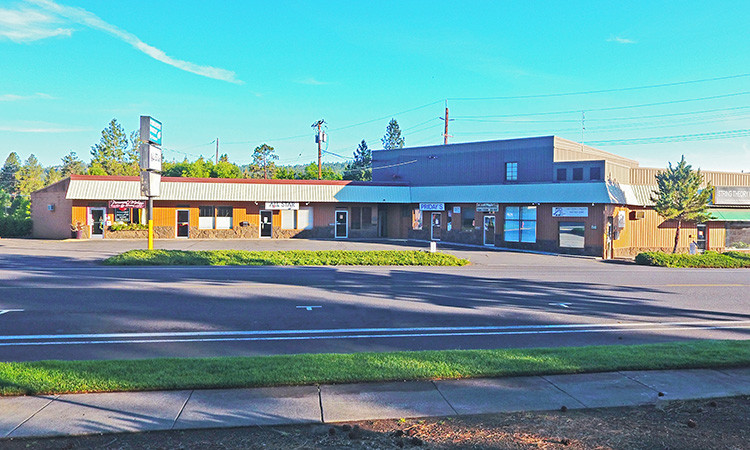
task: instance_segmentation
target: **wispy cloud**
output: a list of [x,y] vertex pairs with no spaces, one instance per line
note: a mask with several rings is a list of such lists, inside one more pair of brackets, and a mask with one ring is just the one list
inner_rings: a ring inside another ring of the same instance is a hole
[[311,77],[304,79],[295,81],[296,83],[306,85],[315,85],[313,86],[327,85],[332,84],[331,82],[321,81]]
[[30,8],[21,6],[15,9],[0,8],[0,38],[4,38],[18,43],[29,42],[59,36],[71,36],[73,29],[63,27],[60,19],[48,13]]
[[28,100],[39,99],[53,99],[54,97],[44,93],[37,93],[30,95],[6,94],[0,94],[0,102],[7,102]]
[[[39,7],[44,10],[32,12],[39,17],[33,24],[37,24],[36,28],[40,30],[46,30],[50,33],[55,31],[48,27],[44,28],[39,24],[46,23],[41,19],[45,17],[47,21],[59,18],[110,34],[154,59],[182,70],[202,76],[223,81],[239,84],[244,84],[241,80],[237,79],[235,72],[217,67],[201,65],[171,57],[162,50],[145,43],[133,34],[110,24],[89,11],[81,8],[65,6],[50,0],[25,0]],[[13,25],[22,20],[13,15],[9,15],[7,32],[12,33],[24,32],[20,25]],[[70,35],[73,31],[69,29],[61,29],[57,35],[64,34]],[[45,37],[42,31],[37,31],[38,39]]]
[[607,42],[614,42],[620,44],[635,44],[636,42],[635,40],[619,36],[611,35],[607,40]]
[[64,125],[41,122],[20,122],[16,124],[12,124],[5,123],[0,126],[0,131],[18,133],[64,133],[87,132],[93,131],[91,128],[73,127]]

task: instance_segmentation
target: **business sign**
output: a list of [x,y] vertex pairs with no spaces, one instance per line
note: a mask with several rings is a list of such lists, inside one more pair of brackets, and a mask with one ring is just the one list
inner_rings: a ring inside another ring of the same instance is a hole
[[142,171],[140,175],[141,187],[141,191],[142,195],[149,197],[158,197],[160,194],[160,187],[161,175],[155,172],[147,171]]
[[497,203],[477,203],[476,208],[476,212],[494,213],[499,211],[499,204]]
[[139,164],[141,170],[150,171],[161,171],[162,165],[162,149],[152,144],[140,143]]
[[162,142],[162,123],[155,119],[149,116],[140,116],[140,135],[141,141],[150,143],[156,145],[161,146]]
[[299,202],[265,202],[265,210],[299,210]]
[[714,200],[714,204],[720,205],[746,205],[750,204],[750,187],[724,187],[719,186],[715,187]]
[[107,206],[112,209],[131,209],[129,208],[141,209],[145,208],[147,202],[139,200],[126,200],[122,201],[110,200]]
[[552,217],[589,217],[588,207],[552,207]]
[[445,204],[443,203],[420,203],[419,206],[419,210],[424,211],[444,211],[445,209]]

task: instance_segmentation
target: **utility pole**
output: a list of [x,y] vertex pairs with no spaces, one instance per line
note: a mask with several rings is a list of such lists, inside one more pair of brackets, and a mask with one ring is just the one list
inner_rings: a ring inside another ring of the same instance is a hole
[[322,143],[326,141],[326,137],[325,132],[321,129],[322,125],[326,123],[324,119],[320,119],[312,124],[311,128],[317,128],[316,141],[318,149],[318,180],[322,180]]
[[447,101],[446,99],[445,104],[445,116],[443,117],[439,117],[439,119],[444,120],[445,125],[444,128],[444,145],[448,145],[448,137],[453,137],[448,134],[448,123],[453,119],[449,119],[449,111]]
[[219,138],[217,137],[215,141],[216,143],[216,159],[215,163],[218,164],[219,160]]

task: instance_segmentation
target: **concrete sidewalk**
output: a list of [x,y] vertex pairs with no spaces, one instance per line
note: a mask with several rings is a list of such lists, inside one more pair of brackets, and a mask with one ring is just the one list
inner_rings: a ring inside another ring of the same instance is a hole
[[460,415],[558,409],[564,406],[571,409],[652,404],[663,401],[750,395],[750,368],[716,370],[640,371],[485,379],[377,383],[221,390],[201,390],[37,396],[0,398],[0,437],[34,437],[180,429],[353,421],[373,419]]

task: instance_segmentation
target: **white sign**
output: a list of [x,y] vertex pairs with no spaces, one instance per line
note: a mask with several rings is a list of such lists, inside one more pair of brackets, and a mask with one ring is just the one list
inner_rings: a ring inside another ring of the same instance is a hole
[[161,175],[155,172],[142,171],[140,175],[141,183],[141,192],[144,196],[151,197],[158,197],[160,194],[160,185]]
[[453,209],[453,213],[459,214],[460,212],[461,214],[461,207],[459,206],[454,206]]
[[499,210],[499,204],[497,203],[477,203],[476,207],[476,211],[479,212],[486,212],[491,213],[498,212]]
[[624,211],[620,211],[618,212],[617,221],[617,228],[622,229],[626,228],[626,212]]
[[150,171],[155,171],[160,172],[162,167],[162,153],[161,148],[150,144],[142,143],[140,146],[139,165],[141,170]]
[[108,206],[109,208],[116,209],[130,209],[128,208],[142,209],[146,207],[146,202],[139,200],[128,200],[120,201],[110,200]]
[[552,207],[552,217],[588,217],[588,207]]
[[162,143],[162,124],[157,120],[149,116],[140,116],[140,135],[141,141],[151,143],[160,146]]
[[714,194],[714,204],[743,205],[750,204],[750,187],[735,186],[731,187],[716,186]]
[[270,210],[299,210],[299,202],[265,202],[265,209]]
[[419,206],[419,210],[424,211],[444,211],[445,209],[445,204],[443,203],[420,203]]

